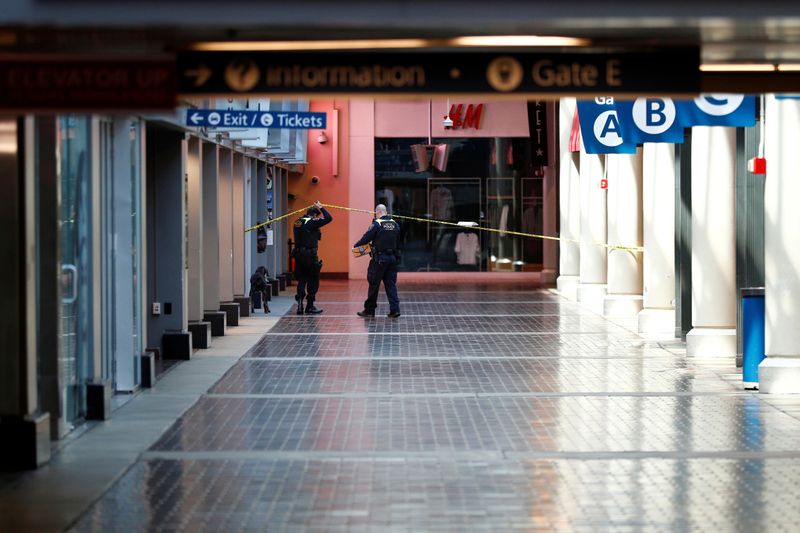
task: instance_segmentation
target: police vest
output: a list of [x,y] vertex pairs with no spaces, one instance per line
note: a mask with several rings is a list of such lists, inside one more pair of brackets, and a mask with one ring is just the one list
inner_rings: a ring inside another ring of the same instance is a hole
[[314,219],[312,218],[314,217],[306,216],[295,221],[294,228],[295,246],[299,248],[305,248],[316,249],[318,246],[318,242],[321,237],[321,233],[318,229],[311,231],[306,227],[307,223]]
[[380,228],[373,241],[372,245],[378,253],[393,252],[397,251],[398,240],[400,231],[398,224],[391,218],[389,219],[376,219],[375,222],[379,224]]

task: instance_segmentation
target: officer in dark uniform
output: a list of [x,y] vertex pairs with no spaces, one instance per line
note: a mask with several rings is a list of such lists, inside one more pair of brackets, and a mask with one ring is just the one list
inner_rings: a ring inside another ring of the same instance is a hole
[[[319,287],[322,262],[318,259],[318,243],[321,238],[320,228],[331,222],[333,218],[318,200],[308,211],[306,215],[295,221],[293,230],[295,244],[292,254],[295,259],[295,277],[297,281],[297,292],[295,298],[297,302],[297,314],[317,314],[323,311],[314,306],[315,297]],[[304,308],[304,298],[307,302]]]
[[387,214],[387,209],[382,203],[375,207],[375,219],[366,233],[354,246],[354,248],[370,243],[372,251],[367,276],[369,284],[368,296],[364,304],[364,309],[356,314],[362,317],[374,317],[377,304],[377,299],[381,281],[383,281],[385,290],[390,306],[390,311],[387,316],[391,318],[396,318],[400,316],[399,300],[396,287],[397,275],[397,264],[399,260],[399,245],[400,225]]

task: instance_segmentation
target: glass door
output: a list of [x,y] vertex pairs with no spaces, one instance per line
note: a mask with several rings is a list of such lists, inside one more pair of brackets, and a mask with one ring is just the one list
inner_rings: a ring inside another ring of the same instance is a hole
[[61,261],[61,329],[59,351],[59,369],[63,410],[62,417],[62,433],[69,431],[77,420],[81,419],[85,414],[84,384],[90,370],[92,349],[91,222],[91,130],[89,117],[63,116],[57,119],[57,164],[61,189],[59,232]]

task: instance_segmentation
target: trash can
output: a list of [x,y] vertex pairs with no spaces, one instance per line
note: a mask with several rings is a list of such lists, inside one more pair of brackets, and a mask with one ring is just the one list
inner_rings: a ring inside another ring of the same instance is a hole
[[765,357],[765,292],[763,287],[741,288],[742,306],[743,371],[744,388],[750,390],[758,389],[758,366]]

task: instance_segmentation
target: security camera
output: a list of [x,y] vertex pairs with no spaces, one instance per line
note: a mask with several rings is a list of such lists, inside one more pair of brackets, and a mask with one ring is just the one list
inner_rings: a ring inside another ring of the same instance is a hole
[[312,184],[316,185],[317,184],[319,183],[319,177],[317,176],[312,176],[311,180]]
[[449,115],[445,115],[443,119],[442,125],[445,130],[449,130],[453,128],[454,124],[453,120],[451,119]]

